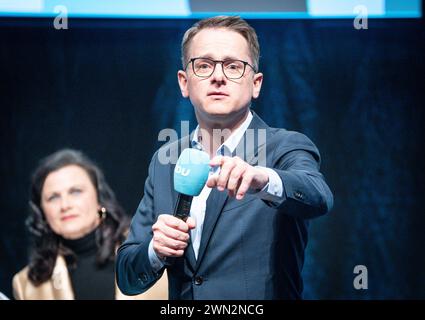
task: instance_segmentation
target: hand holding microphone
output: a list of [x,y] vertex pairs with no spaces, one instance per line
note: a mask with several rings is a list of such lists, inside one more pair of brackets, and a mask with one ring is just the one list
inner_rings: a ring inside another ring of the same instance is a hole
[[200,150],[187,148],[182,152],[176,164],[174,172],[174,188],[178,193],[178,198],[173,215],[165,214],[159,216],[157,222],[152,226],[153,234],[153,248],[159,258],[170,257],[179,257],[183,256],[189,237],[189,231],[196,227],[194,219],[190,217],[190,208],[193,196],[199,195],[205,185],[209,174],[210,168],[209,164],[210,160],[208,154]]

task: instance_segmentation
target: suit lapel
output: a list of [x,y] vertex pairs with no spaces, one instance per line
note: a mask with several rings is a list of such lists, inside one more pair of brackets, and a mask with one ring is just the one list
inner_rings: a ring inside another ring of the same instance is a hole
[[185,254],[185,258],[193,272],[194,269],[195,271],[196,264],[196,260],[194,251],[191,239],[190,238]]
[[217,221],[221,213],[226,201],[228,197],[227,191],[220,192],[216,189],[212,189],[206,203],[206,209],[204,222],[198,256],[196,263],[195,271],[198,269],[206,250],[209,241]]
[[[254,134],[247,135],[247,132],[245,132],[241,140],[238,144],[232,155],[233,156],[237,155],[238,156],[248,163],[255,166],[257,163],[255,158],[259,153],[259,151],[266,147],[266,142],[269,137],[269,131],[267,130],[269,127],[256,113],[252,111],[253,115],[253,118],[247,130],[253,131]],[[243,154],[241,155],[237,154],[238,150],[242,150]],[[265,130],[266,137],[265,135],[257,130]],[[260,136],[262,139],[258,140]],[[264,141],[262,140],[264,137]]]

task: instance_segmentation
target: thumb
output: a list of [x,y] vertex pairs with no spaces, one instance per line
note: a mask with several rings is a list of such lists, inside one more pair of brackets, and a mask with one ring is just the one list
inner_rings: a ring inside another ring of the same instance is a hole
[[187,221],[186,219],[187,226],[188,224],[189,229],[194,229],[196,226],[196,222],[193,217],[188,217]]

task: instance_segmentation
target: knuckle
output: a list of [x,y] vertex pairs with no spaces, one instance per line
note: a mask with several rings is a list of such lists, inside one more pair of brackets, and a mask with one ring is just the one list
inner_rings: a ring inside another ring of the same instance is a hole
[[160,214],[158,217],[157,221],[166,221],[169,217],[169,215],[167,214]]
[[251,171],[247,171],[244,176],[244,179],[247,181],[249,181],[253,179],[254,175]]
[[161,245],[160,240],[160,239],[154,237],[154,239],[152,245],[154,249],[159,249],[160,245]]
[[152,229],[155,229],[153,228],[157,229],[161,226],[159,225],[162,225],[162,222],[159,217],[158,220],[152,225]]
[[177,242],[175,245],[175,249],[177,250],[180,250],[186,248],[187,244],[184,242],[179,242],[181,241]]
[[178,230],[185,233],[188,232],[188,227],[187,223],[186,223],[182,221],[181,221],[182,223],[180,224],[178,229],[180,229]]
[[239,170],[235,170],[231,173],[230,178],[231,179],[236,180],[240,177],[240,173],[241,174]]
[[176,232],[173,233],[173,239],[178,240],[182,239],[181,238],[181,234],[180,233],[176,231]]
[[224,185],[226,181],[227,180],[223,177],[219,179],[218,178],[217,185],[221,186],[225,186]]
[[189,237],[187,233],[182,233],[180,234],[175,238],[181,241],[186,242],[188,241]]
[[179,228],[180,222],[181,221],[177,218],[173,217],[170,217],[173,219],[169,219],[167,224],[171,227],[175,228]]

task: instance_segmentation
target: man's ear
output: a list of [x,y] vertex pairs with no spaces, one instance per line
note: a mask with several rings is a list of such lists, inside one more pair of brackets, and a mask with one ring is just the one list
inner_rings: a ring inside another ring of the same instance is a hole
[[185,71],[181,70],[179,70],[177,74],[178,80],[178,82],[182,95],[184,98],[188,98],[189,96],[188,83],[187,74]]
[[263,74],[261,73],[256,73],[253,78],[253,89],[252,98],[254,99],[258,98],[258,97],[260,93],[263,80]]

